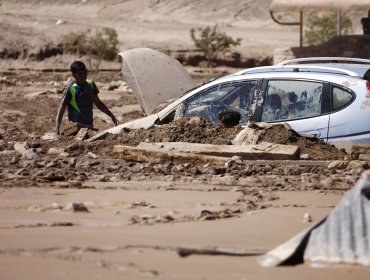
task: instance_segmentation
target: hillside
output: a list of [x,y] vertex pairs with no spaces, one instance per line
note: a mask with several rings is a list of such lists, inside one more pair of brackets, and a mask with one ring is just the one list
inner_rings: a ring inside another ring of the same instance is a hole
[[[192,28],[217,25],[224,31],[232,36],[242,38],[242,45],[238,48],[245,56],[266,55],[270,54],[276,45],[294,45],[297,40],[297,34],[292,33],[272,22],[268,13],[268,7],[271,0],[253,1],[241,1],[231,0],[222,2],[209,0],[197,1],[184,0],[174,1],[167,0],[161,1],[148,0],[108,1],[26,1],[12,1],[6,0],[1,3],[0,22],[0,42],[0,49],[6,48],[10,51],[16,49],[22,52],[24,48],[34,49],[52,42],[57,43],[64,34],[89,28],[94,29],[107,26],[113,27],[117,30],[121,44],[120,48],[125,49],[135,47],[150,47],[162,49],[188,49],[193,48],[189,31]],[[58,20],[61,24],[57,25]]]
[[[282,26],[273,22],[269,15],[268,8],[271,0],[253,0],[243,1],[233,0],[223,1],[203,0],[199,1],[191,0],[128,0],[124,1],[112,0],[99,1],[95,0],[57,0],[51,1],[29,0],[3,0],[0,5],[0,54],[2,58],[29,58],[41,52],[56,52],[53,48],[61,39],[63,35],[73,32],[89,29],[93,30],[104,27],[112,27],[117,30],[120,42],[120,50],[136,47],[149,47],[161,50],[188,50],[194,48],[189,32],[191,28],[210,26],[217,24],[221,30],[234,37],[242,38],[242,43],[237,49],[243,56],[250,58],[272,56],[275,48],[298,46],[299,41],[298,26]],[[360,33],[357,20],[361,15],[356,14],[354,22],[354,32]],[[288,15],[288,20],[296,20],[295,15]]]

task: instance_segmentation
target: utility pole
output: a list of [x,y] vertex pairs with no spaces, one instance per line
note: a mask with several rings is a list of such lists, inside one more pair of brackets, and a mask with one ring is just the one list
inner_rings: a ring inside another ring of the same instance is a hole
[[340,36],[341,34],[341,11],[337,11],[337,36]]

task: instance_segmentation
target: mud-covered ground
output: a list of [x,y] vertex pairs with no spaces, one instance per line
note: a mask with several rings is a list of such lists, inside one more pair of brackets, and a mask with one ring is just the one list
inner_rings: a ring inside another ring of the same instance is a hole
[[[59,44],[64,35],[89,29],[93,32],[106,26],[117,29],[120,51],[136,47],[148,47],[164,51],[196,66],[199,59],[190,63],[195,54],[190,29],[218,25],[222,31],[234,38],[242,38],[242,44],[233,50],[241,53],[241,61],[251,62],[248,66],[270,62],[275,49],[297,46],[299,38],[298,26],[281,26],[272,21],[268,12],[271,0],[226,1],[114,0],[56,0],[50,1],[28,0],[2,0],[0,4],[0,263],[0,279],[25,279],[29,280],[56,279],[136,279],[181,280],[210,279],[214,280],[269,279],[281,280],[292,279],[368,279],[368,268],[359,266],[313,268],[307,263],[293,267],[265,268],[259,265],[257,258],[327,216],[368,167],[366,162],[352,160],[351,156],[323,143],[300,137],[278,126],[263,132],[261,140],[300,146],[302,159],[293,161],[242,161],[237,158],[231,159],[222,166],[193,162],[179,163],[170,161],[160,164],[149,162],[134,162],[115,158],[112,149],[117,144],[134,146],[143,141],[186,141],[200,143],[227,144],[241,127],[228,129],[202,121],[198,127],[185,119],[150,130],[127,131],[92,143],[76,141],[73,136],[54,137],[54,124],[63,86],[69,77],[68,67],[76,59],[87,59],[61,53]],[[102,61],[100,73],[90,73],[101,91],[100,97],[121,123],[144,116],[135,98],[123,81],[119,70],[122,64],[117,61]],[[205,69],[187,66],[189,72],[199,83],[239,70],[230,68]],[[95,109],[94,125],[101,131],[112,126],[111,119]],[[360,20],[367,11],[348,13],[353,20],[354,34],[362,34]],[[179,252],[182,248],[206,250],[207,254],[180,257]],[[293,14],[283,18],[289,21],[297,21]]]
[[[127,130],[94,142],[76,141],[74,136],[53,137],[55,118],[63,86],[70,74],[49,72],[6,70],[0,74],[0,252],[0,275],[2,279],[63,279],[67,277],[83,279],[147,279],[247,279],[249,274],[255,279],[308,279],[322,275],[323,271],[314,270],[305,265],[287,270],[270,270],[259,267],[255,257],[271,249],[309,225],[301,222],[304,216],[315,222],[326,216],[340,200],[344,192],[351,188],[358,179],[362,171],[368,168],[366,162],[351,160],[351,156],[330,145],[297,135],[281,126],[265,130],[259,140],[299,146],[306,159],[291,161],[244,161],[231,158],[223,167],[189,161],[181,164],[170,161],[162,164],[127,161],[115,158],[112,147],[117,144],[135,146],[141,142],[187,141],[197,143],[228,144],[242,127],[225,128],[202,119],[197,124],[184,118],[163,126],[145,130]],[[101,92],[101,98],[114,113],[121,123],[143,116],[133,94],[122,81],[119,72],[91,73]],[[214,249],[220,247],[227,252],[253,252],[249,257],[236,257],[202,255],[180,258],[178,252],[182,247]],[[359,279],[367,274],[365,268],[349,268],[342,274],[336,269],[325,269],[325,276],[344,280],[343,275],[352,274]],[[94,111],[94,125],[100,130],[112,127],[111,120],[98,111]],[[199,82],[209,78],[208,74],[195,77]]]
[[[281,126],[273,127],[264,131],[258,140],[282,144],[298,145],[302,152],[309,160],[304,163],[294,162],[282,165],[279,161],[259,162],[246,161],[228,165],[224,168],[216,168],[208,165],[203,166],[190,162],[184,165],[177,165],[171,162],[163,165],[159,164],[130,162],[114,159],[113,146],[117,144],[135,146],[142,142],[183,142],[217,144],[228,144],[242,128],[240,127],[227,128],[202,120],[196,125],[186,118],[175,121],[167,125],[145,130],[126,130],[117,135],[110,135],[105,139],[93,142],[76,141],[73,136],[64,136],[51,140],[45,140],[45,136],[54,132],[55,117],[64,83],[69,74],[6,72],[2,74],[0,107],[1,111],[0,133],[1,168],[0,179],[3,186],[13,186],[16,180],[18,186],[47,184],[51,181],[63,181],[67,186],[69,181],[79,185],[88,180],[109,181],[156,178],[170,178],[175,181],[187,180],[204,182],[213,180],[219,184],[237,184],[243,186],[243,181],[255,178],[260,186],[270,186],[271,180],[286,181],[284,184],[274,183],[284,189],[327,188],[349,188],[363,168],[350,169],[326,168],[330,161],[344,160],[348,163],[351,157],[344,152],[317,140],[303,137]],[[133,94],[121,80],[119,73],[101,73],[96,76],[97,83],[101,91],[101,98],[116,115],[120,123],[143,116]],[[101,130],[111,127],[110,119],[98,111],[95,111],[95,126]],[[310,178],[308,185],[302,178],[302,174]],[[336,183],[334,187],[327,183],[329,179]],[[290,177],[288,181],[284,176]]]

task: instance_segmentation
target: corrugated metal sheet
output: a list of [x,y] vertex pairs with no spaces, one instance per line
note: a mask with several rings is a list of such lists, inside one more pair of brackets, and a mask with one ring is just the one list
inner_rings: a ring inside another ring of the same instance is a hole
[[370,265],[370,185],[368,181],[364,179],[357,184],[344,198],[338,207],[332,212],[321,226],[312,230],[304,255],[304,260],[312,262],[347,263],[351,264]]
[[273,0],[269,7],[270,11],[275,12],[286,12],[309,11],[343,11],[370,10],[370,0],[308,0]]
[[314,263],[318,262],[323,263],[351,264],[370,265],[370,182],[364,177],[344,196],[340,204],[329,214],[327,218],[314,225],[300,233],[291,239],[268,253],[260,259],[260,264],[264,266],[293,265],[306,261]]

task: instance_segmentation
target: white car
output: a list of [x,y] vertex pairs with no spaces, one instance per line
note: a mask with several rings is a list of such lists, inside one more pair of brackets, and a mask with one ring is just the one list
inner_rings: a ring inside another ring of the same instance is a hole
[[[250,68],[212,81],[186,92],[194,84],[178,62],[169,63],[168,56],[162,66],[158,61],[151,63],[146,59],[142,60],[153,68],[144,70],[142,64],[134,65],[138,57],[145,56],[142,52],[128,51],[120,54],[123,58],[123,75],[138,96],[141,105],[149,116],[120,125],[107,131],[111,133],[118,133],[124,128],[148,128],[153,126],[166,124],[178,118],[198,116],[208,119],[215,123],[220,123],[218,116],[223,111],[236,111],[241,114],[240,125],[245,126],[248,122],[287,123],[297,132],[307,134],[314,134],[321,139],[349,150],[353,144],[370,144],[370,60],[353,58],[331,57],[319,57],[296,59],[285,61],[273,66]],[[152,113],[153,108],[161,102],[177,95],[183,95],[156,113]],[[150,49],[138,49],[150,53],[153,57],[166,56]],[[135,73],[138,69],[145,72],[141,77],[143,84]],[[153,85],[152,80],[156,80],[157,85]],[[150,99],[150,105],[144,103]],[[134,54],[135,60],[130,56]]]

